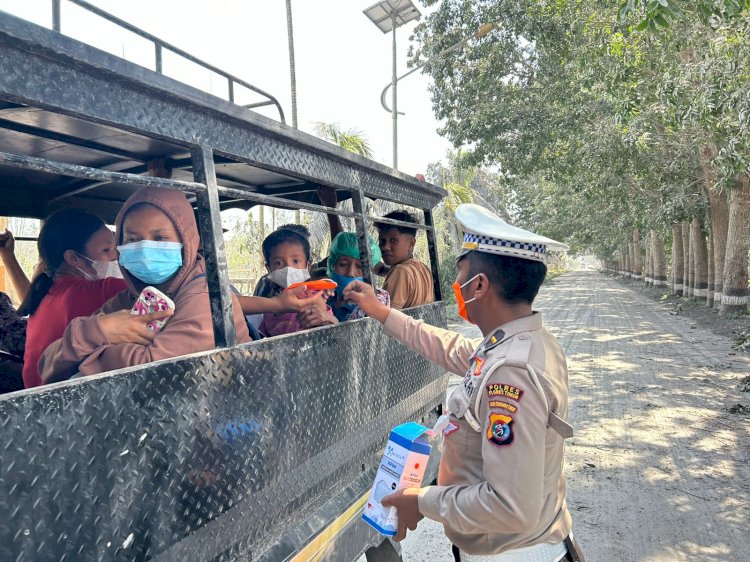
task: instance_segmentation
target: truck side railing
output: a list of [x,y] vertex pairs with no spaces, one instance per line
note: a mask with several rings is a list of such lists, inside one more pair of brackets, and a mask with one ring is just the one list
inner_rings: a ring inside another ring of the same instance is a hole
[[[242,105],[246,108],[251,109],[272,105],[276,107],[281,122],[286,123],[283,110],[279,102],[274,96],[255,86],[222,70],[151,34],[83,0],[65,0],[73,4],[153,43],[154,49],[154,63],[156,72],[163,74],[163,51],[169,51],[226,79],[228,90],[228,100],[234,103],[235,99],[234,89],[236,84],[242,86],[267,99],[265,101]],[[61,4],[63,0],[52,0],[52,16],[53,30],[62,33],[62,25]]]

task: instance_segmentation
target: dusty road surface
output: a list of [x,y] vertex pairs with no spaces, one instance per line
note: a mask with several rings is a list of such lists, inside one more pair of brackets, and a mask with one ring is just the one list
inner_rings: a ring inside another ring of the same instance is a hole
[[[739,403],[750,407],[750,394],[739,392],[739,381],[750,373],[748,357],[732,352],[730,339],[712,334],[685,317],[671,315],[656,302],[634,292],[606,276],[592,272],[565,274],[543,288],[534,307],[542,311],[548,328],[557,335],[570,361],[570,418],[577,432],[566,448],[569,505],[574,521],[574,530],[589,562],[750,561],[750,417],[731,413],[729,409]],[[439,525],[426,521],[402,543],[405,562],[451,562],[450,549]]]

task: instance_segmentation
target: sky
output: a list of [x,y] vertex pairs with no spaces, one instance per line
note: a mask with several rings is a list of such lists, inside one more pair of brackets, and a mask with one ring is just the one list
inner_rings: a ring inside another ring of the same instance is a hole
[[[392,116],[380,106],[380,92],[391,81],[392,36],[381,32],[363,13],[375,0],[292,0],[297,80],[298,120],[301,131],[312,132],[315,122],[335,123],[362,131],[370,142],[375,160],[390,166],[392,162]],[[275,96],[280,102],[291,126],[291,100],[285,0],[88,0],[94,5]],[[399,169],[408,174],[424,173],[429,163],[443,159],[451,144],[438,135],[429,92],[430,78],[417,71],[399,83],[399,109],[407,114],[399,117]],[[123,31],[64,0],[62,4],[62,33],[147,67],[153,68],[153,46],[144,39]],[[226,97],[226,81],[197,67],[164,54],[164,74],[220,96]],[[0,9],[51,28],[51,0],[0,0]],[[410,22],[397,31],[397,62],[399,75],[406,73],[409,36],[416,22]],[[247,93],[236,90],[238,104],[258,101]],[[275,109],[263,108],[258,111],[272,118],[278,118]],[[420,11],[425,15],[426,9],[415,1]]]

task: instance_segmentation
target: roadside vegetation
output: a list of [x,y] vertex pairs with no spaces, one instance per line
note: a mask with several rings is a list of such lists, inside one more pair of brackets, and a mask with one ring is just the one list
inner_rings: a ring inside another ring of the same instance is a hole
[[497,29],[464,48],[425,67],[433,80],[434,113],[444,124],[442,131],[461,150],[462,165],[500,168],[506,204],[521,225],[570,244],[573,253],[593,253],[611,270],[701,301],[729,316],[747,313],[750,222],[750,0],[629,0],[624,2],[559,0],[422,0],[436,9],[416,27],[411,55],[414,64],[464,38],[485,23],[494,22]]

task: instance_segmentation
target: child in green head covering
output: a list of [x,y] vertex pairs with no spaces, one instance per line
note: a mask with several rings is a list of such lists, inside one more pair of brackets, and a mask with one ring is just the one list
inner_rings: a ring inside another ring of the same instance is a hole
[[[342,297],[344,288],[355,279],[363,280],[359,248],[356,234],[349,232],[342,232],[335,237],[331,244],[327,265],[329,277],[338,283],[336,290],[336,295],[328,301],[336,317],[340,322],[365,317],[365,313],[354,304],[345,302]],[[381,251],[373,238],[369,236],[370,250],[372,258],[371,268],[381,260]],[[382,289],[377,289],[376,293],[380,301],[390,307],[390,295]]]

